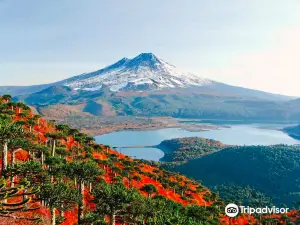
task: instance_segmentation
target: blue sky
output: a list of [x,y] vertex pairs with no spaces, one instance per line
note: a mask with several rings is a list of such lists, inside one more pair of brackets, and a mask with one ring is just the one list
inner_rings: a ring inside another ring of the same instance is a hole
[[99,0],[54,0],[50,1],[42,0],[0,0],[0,85],[26,85],[52,82],[82,73],[99,69],[118,60],[123,57],[133,57],[141,52],[151,52],[171,63],[181,68],[202,76],[231,84],[285,94],[300,96],[300,90],[297,85],[300,81],[300,68],[299,64],[300,52],[300,0],[253,0],[249,1],[233,0],[153,0],[149,1],[137,0],[120,1],[114,0],[107,1]]

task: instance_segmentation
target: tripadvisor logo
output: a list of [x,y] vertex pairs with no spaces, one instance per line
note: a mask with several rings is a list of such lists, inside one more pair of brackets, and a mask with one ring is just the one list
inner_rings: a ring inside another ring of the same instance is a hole
[[232,204],[228,204],[225,208],[225,214],[230,217],[236,217],[239,213],[254,214],[285,214],[288,212],[289,208],[277,208],[274,206],[270,208],[270,207],[257,208],[253,208],[248,206],[237,206],[236,204],[230,203]]
[[239,211],[239,207],[235,204],[231,203],[232,204],[228,204],[225,208],[225,214],[230,217],[236,217],[238,215]]

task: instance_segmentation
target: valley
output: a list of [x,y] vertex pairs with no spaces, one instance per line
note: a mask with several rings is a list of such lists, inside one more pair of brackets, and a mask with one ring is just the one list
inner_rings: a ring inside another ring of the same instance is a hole
[[[166,140],[177,138],[200,137],[219,141],[226,145],[273,145],[280,144],[295,145],[300,144],[300,141],[288,136],[285,132],[279,131],[288,124],[232,124],[230,123],[224,124],[217,129],[213,129],[201,131],[191,131],[187,129],[172,128],[149,130],[132,130],[116,132],[95,136],[97,142],[106,144],[116,148],[124,153],[133,157],[158,161],[164,156],[164,152],[157,147],[160,143]],[[151,148],[148,147],[144,148],[128,148],[131,146],[154,146]],[[126,146],[127,148],[121,148]]]
[[300,0],[282,1],[192,0],[112,1],[90,0],[44,1],[38,0],[20,1],[0,0],[0,178],[0,225],[300,225],[300,62]]
[[[197,76],[183,71],[150,53],[143,53],[132,59],[125,58],[100,70],[83,74],[51,84],[25,87],[0,87],[0,91],[7,91],[14,94],[13,100],[20,103],[4,100],[2,104],[5,109],[15,110],[20,105],[29,104],[25,108],[31,117],[35,112],[50,121],[48,127],[68,136],[68,141],[72,140],[71,146],[77,144],[76,148],[69,148],[79,156],[74,160],[79,163],[83,160],[96,160],[106,172],[105,182],[110,185],[102,184],[97,193],[93,192],[97,198],[92,203],[107,204],[101,200],[103,191],[116,188],[124,194],[130,194],[127,189],[130,185],[145,195],[165,198],[185,206],[191,204],[210,206],[212,199],[216,200],[217,208],[231,202],[253,206],[279,205],[283,202],[293,209],[295,200],[299,202],[299,140],[294,139],[298,127],[300,115],[299,99],[230,85]],[[57,152],[58,156],[65,159],[64,163],[72,164],[74,153],[62,148],[60,142]],[[137,181],[131,181],[130,175],[121,172],[128,167],[129,173],[133,172],[129,164],[135,166],[133,175],[139,175],[147,185],[143,186]],[[94,136],[96,143],[85,143],[86,150],[81,156],[78,148],[82,135],[86,140],[95,140],[86,135]],[[10,112],[17,121],[22,120],[22,112]],[[290,211],[291,221],[297,221],[297,211]],[[71,136],[74,131],[79,132],[78,142],[74,141]],[[134,197],[130,203],[136,204],[135,198],[140,198],[139,192],[133,191]],[[201,185],[191,188],[190,184],[195,185],[196,181],[207,186],[209,190]],[[249,224],[249,217],[245,220],[239,217],[236,221],[245,221],[240,224]],[[220,219],[219,223],[230,224],[226,217]],[[173,192],[163,189],[175,184]],[[203,218],[203,210],[199,213],[197,218]],[[136,167],[141,162],[145,170]],[[190,180],[182,175],[191,177],[197,181]],[[41,138],[48,139],[39,131]],[[52,150],[56,146],[52,140]],[[146,189],[153,194],[146,194]],[[154,195],[155,189],[160,194]],[[106,198],[112,198],[109,193]],[[186,218],[184,213],[180,218]],[[180,182],[179,186],[173,182]],[[186,225],[186,219],[182,223]]]
[[[179,225],[210,224],[232,224],[245,225],[267,220],[267,216],[257,218],[250,215],[241,215],[228,222],[228,218],[222,214],[228,198],[221,199],[219,195],[213,192],[195,180],[190,179],[178,173],[188,174],[198,180],[200,178],[181,167],[190,166],[191,159],[186,163],[164,168],[167,164],[132,158],[110,147],[98,137],[94,138],[82,133],[75,129],[63,124],[56,125],[32,113],[31,108],[22,103],[15,103],[10,101],[10,96],[6,95],[0,98],[0,140],[9,140],[2,143],[2,147],[1,164],[1,181],[0,189],[6,194],[0,196],[0,202],[6,202],[0,210],[0,217],[4,218],[6,225],[21,220],[21,224],[53,224],[67,225],[101,223],[107,223],[119,225],[125,223],[142,224],[146,218],[148,224],[161,224],[170,219]],[[264,162],[268,162],[275,171],[276,176],[289,171],[289,175],[283,177],[284,187],[283,191],[288,191],[291,196],[297,189],[298,183],[293,182],[294,171],[298,168],[300,151],[295,147],[286,147],[282,145],[271,147],[281,154],[269,157],[265,147],[260,147],[264,153],[256,152],[255,147],[250,155],[261,159],[260,164],[263,178],[268,178],[275,186],[277,181],[272,173],[264,173]],[[193,143],[187,150],[194,145],[195,149],[188,159],[199,158],[203,152],[209,152],[212,147],[211,154],[195,160],[201,160],[216,154],[227,152],[228,147],[220,142],[201,138],[191,138]],[[195,135],[196,133],[176,128],[170,128],[165,130],[145,131],[129,131],[133,132],[145,132],[145,140],[137,136],[129,138],[125,136],[110,140],[119,140],[121,144],[134,143],[152,143],[157,140],[152,132],[157,132],[157,138],[166,139],[165,131],[169,129],[169,135],[176,135],[174,131]],[[243,201],[246,193],[251,203],[261,200],[268,201],[271,200],[262,193],[252,189],[234,187],[230,190],[228,186],[223,185],[221,189],[211,188],[215,191],[224,190],[230,196],[233,190],[239,190],[239,196]],[[284,216],[275,217],[280,220],[298,221],[298,215],[296,210],[291,210]],[[216,172],[220,170],[213,170],[215,161],[201,164]],[[278,190],[278,198],[285,200],[290,204],[290,199],[282,198],[282,191]],[[294,161],[287,161],[289,154],[285,150],[290,150]],[[209,179],[217,178],[217,175],[205,172]],[[183,147],[189,144],[188,139],[183,139]],[[123,132],[115,132],[106,135],[118,135]],[[257,182],[255,176],[251,176],[251,182]],[[236,153],[245,152],[242,146]],[[220,156],[226,165],[226,156]],[[247,162],[246,152],[242,158]],[[223,129],[202,132],[217,132]],[[222,174],[223,181],[229,178]],[[16,194],[18,190],[22,190],[22,194]],[[222,128],[228,132],[231,128]],[[24,199],[24,195],[33,197]],[[275,158],[277,163],[272,164]],[[291,164],[295,167],[290,170]],[[267,215],[272,218],[276,215]],[[196,167],[192,172],[198,171]],[[201,175],[201,180],[206,177]],[[242,176],[241,181],[245,182]],[[203,167],[202,172],[206,171]]]
[[[96,142],[110,144],[115,147],[118,151],[136,158],[152,160],[152,164],[168,170],[178,172],[202,182],[217,193],[226,201],[255,206],[287,204],[293,208],[293,201],[300,201],[300,196],[296,195],[300,189],[300,184],[294,182],[300,168],[299,162],[300,152],[299,141],[290,137],[280,130],[287,124],[231,124],[225,123],[231,128],[221,128],[217,130],[204,131],[200,132],[191,132],[174,128],[152,131],[127,131],[114,133],[96,137]],[[224,120],[219,122],[224,124]],[[289,157],[294,158],[289,161]],[[233,172],[228,172],[231,168]]]

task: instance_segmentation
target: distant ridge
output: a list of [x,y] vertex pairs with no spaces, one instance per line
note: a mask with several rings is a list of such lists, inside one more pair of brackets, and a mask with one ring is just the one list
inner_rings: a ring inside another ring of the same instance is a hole
[[175,66],[158,57],[152,53],[142,53],[131,59],[125,57],[115,63],[97,71],[81,74],[55,83],[30,86],[0,86],[0,94],[10,94],[14,96],[28,95],[39,92],[52,86],[65,86],[69,87],[74,91],[79,91],[94,92],[106,89],[112,92],[142,92],[140,91],[175,90],[188,89],[213,93],[220,95],[227,95],[275,101],[286,101],[296,99],[293,97],[270,93],[241,87],[238,87],[215,81],[179,69]]

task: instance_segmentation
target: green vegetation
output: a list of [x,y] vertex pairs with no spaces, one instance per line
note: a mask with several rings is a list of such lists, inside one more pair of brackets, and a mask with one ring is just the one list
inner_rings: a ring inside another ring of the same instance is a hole
[[233,202],[238,205],[245,205],[253,207],[263,207],[268,206],[272,207],[273,205],[272,200],[270,197],[266,196],[266,194],[248,186],[228,185],[221,184],[223,185],[219,185],[212,187],[212,190],[220,195],[224,201],[224,202],[228,204]]
[[165,171],[153,166],[148,161],[134,160],[115,151],[106,146],[96,144],[93,138],[65,125],[55,125],[32,114],[29,108],[22,104],[12,103],[9,96],[0,98],[0,148],[2,156],[0,183],[0,219],[6,218],[5,224],[9,224],[16,219],[18,224],[50,224],[55,225],[65,223],[72,224],[108,224],[113,225],[117,224],[172,225],[170,224],[185,225],[218,224],[224,207],[218,196],[196,182],[178,174]]
[[[110,224],[116,224],[116,218],[118,218],[118,223],[122,224],[126,223],[137,224],[143,224],[147,225],[156,224],[173,225],[171,224],[184,225],[209,224],[219,224],[218,216],[221,212],[217,206],[203,207],[195,206],[195,205],[186,207],[169,200],[162,196],[157,195],[155,198],[144,198],[136,189],[127,189],[123,184],[109,185],[105,183],[101,183],[95,187],[93,193],[94,197],[94,202],[96,205],[96,212],[92,213],[87,216],[86,220],[90,222],[97,222],[97,224],[103,224],[103,215],[111,215],[112,220]],[[149,185],[146,190],[150,189],[152,194],[154,186],[151,189]]]
[[[115,151],[106,146],[96,144],[93,138],[65,125],[55,125],[33,115],[28,107],[21,103],[10,102],[10,96],[0,97],[0,148],[2,155],[0,186],[0,211],[1,223],[5,216],[8,224],[15,220],[23,220],[22,224],[50,224],[54,225],[67,223],[74,225],[103,224],[118,225],[122,224],[167,225],[190,225],[219,224],[221,220],[228,219],[221,214],[224,210],[224,202],[220,200],[219,195],[212,192],[197,182],[183,176],[176,172],[170,172],[156,167],[153,163],[143,160],[134,160]],[[172,164],[174,170],[189,174],[211,186],[216,186],[214,190],[225,196],[226,201],[231,200],[234,196],[237,201],[245,201],[252,205],[257,205],[261,201],[269,205],[270,196],[275,203],[284,202],[290,205],[292,201],[299,201],[299,182],[300,147],[282,145],[266,147],[262,146],[236,147],[228,147],[221,151],[217,151],[224,147],[221,143],[211,140],[192,138],[192,143],[185,140],[170,142],[176,149],[173,158],[181,162]],[[255,224],[255,218],[248,215],[243,215],[237,219],[236,225],[246,218],[247,223]],[[280,219],[286,222],[293,220],[284,214]],[[189,144],[192,150],[188,151],[184,148],[184,144]],[[203,156],[198,159],[187,161],[180,161],[193,158]],[[232,186],[232,180],[240,187]],[[177,151],[187,153],[187,157]],[[172,165],[166,162],[166,166]]]
[[166,162],[179,162],[197,158],[221,150],[221,149],[226,147],[227,146],[221,143],[221,142],[210,139],[206,139],[198,137],[192,137],[190,138],[180,138],[162,141],[157,147],[163,150],[165,154],[161,161]]
[[[300,166],[300,147],[298,146],[274,145],[276,146],[249,146],[229,147],[223,150],[203,157],[198,159],[188,161],[187,163],[179,165],[162,165],[166,167],[201,181],[216,191],[220,192],[221,196],[227,199],[233,197],[238,193],[242,194],[234,198],[239,201],[243,198],[245,202],[249,201],[242,196],[249,192],[249,186],[257,191],[256,195],[261,192],[273,199],[272,202],[278,205],[282,203],[292,206],[293,201],[300,201],[300,182],[299,178]],[[243,190],[236,188],[236,185],[242,187]],[[223,185],[228,186],[226,189]]]
[[83,112],[88,112],[93,115],[98,116],[96,115],[101,115],[102,109],[103,108],[102,105],[97,103],[93,101],[89,101],[86,105],[83,110]]
[[257,120],[263,120],[267,121],[278,120],[289,120],[298,121],[300,113],[294,102],[287,102],[264,100],[259,98],[255,99],[249,97],[221,94],[212,90],[193,90],[187,91],[184,89],[177,92],[171,91],[163,91],[147,92],[141,97],[138,91],[135,95],[119,94],[110,91],[105,87],[97,91],[79,91],[71,90],[67,87],[61,86],[53,86],[39,92],[27,95],[17,97],[16,100],[24,101],[28,104],[36,106],[39,109],[50,105],[61,104],[75,105],[88,102],[88,105],[84,108],[84,112],[88,112],[94,115],[98,115],[101,110],[101,105],[97,103],[97,100],[102,100],[108,103],[118,116],[169,116],[183,118],[201,118],[224,119]]

